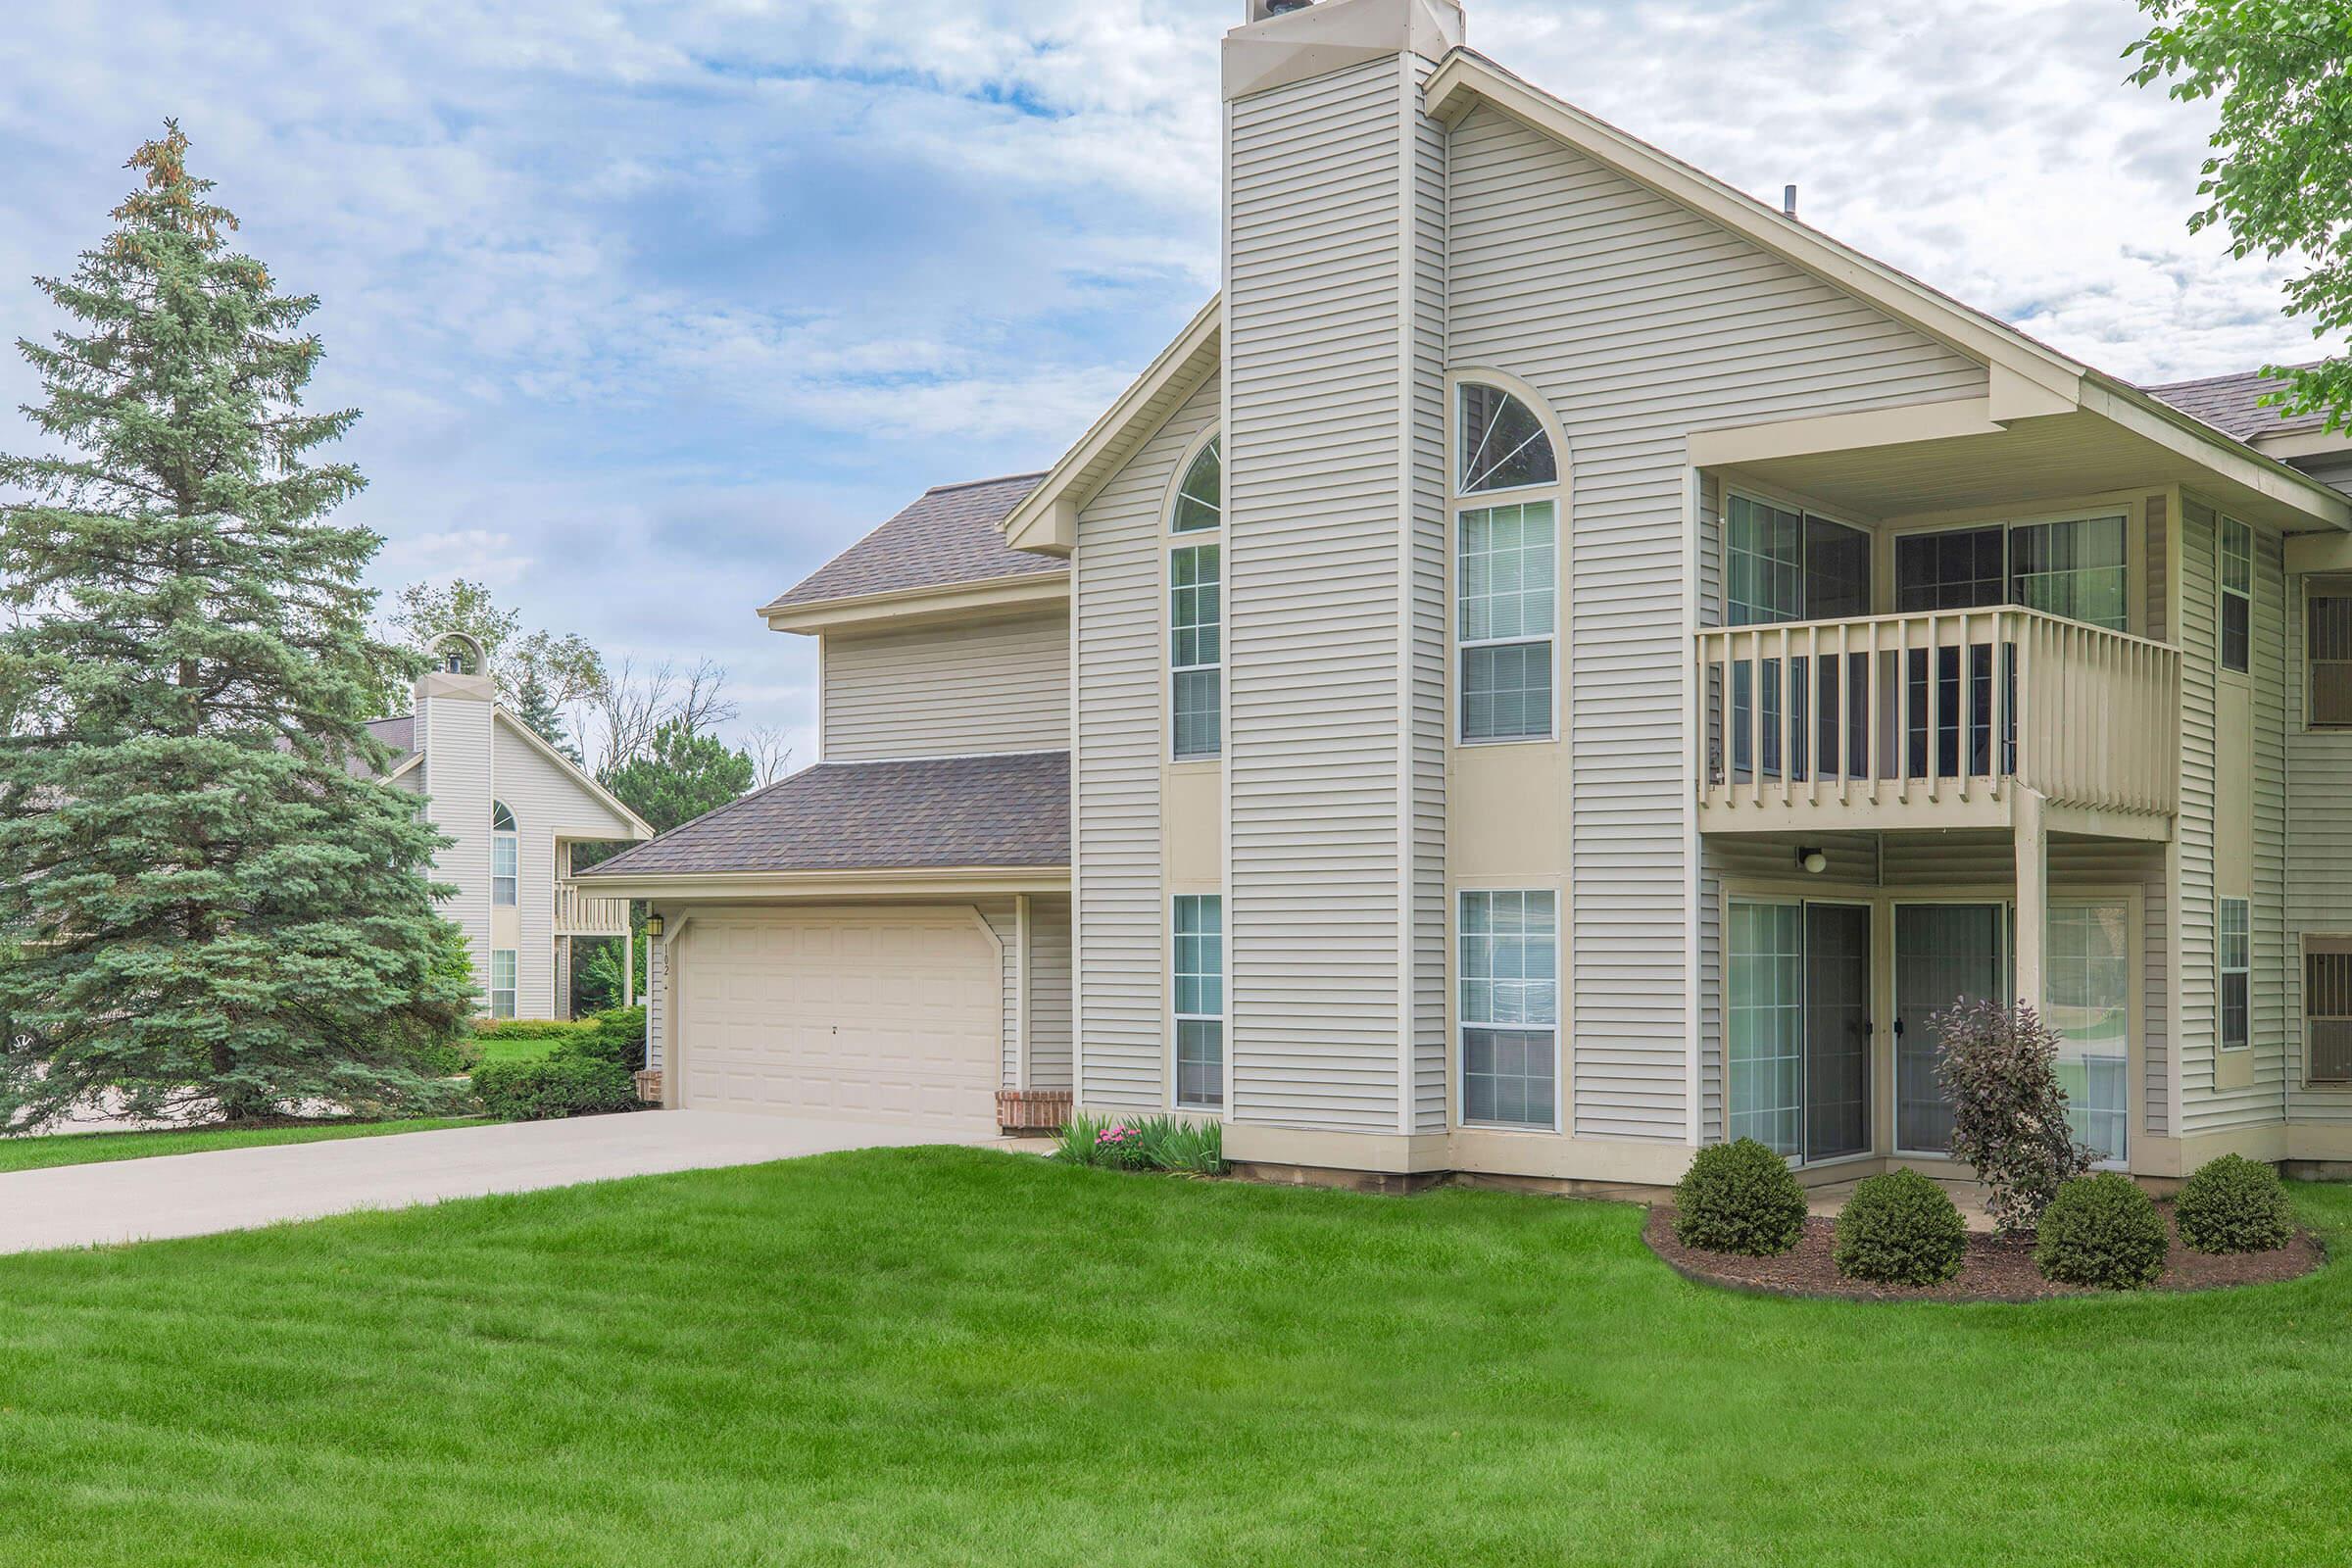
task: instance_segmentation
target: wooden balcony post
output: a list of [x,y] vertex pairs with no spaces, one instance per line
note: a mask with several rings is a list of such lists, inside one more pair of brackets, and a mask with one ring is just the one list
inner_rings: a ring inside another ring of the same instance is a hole
[[2040,1012],[2045,1006],[2048,887],[2047,841],[2043,818],[2043,796],[2035,789],[2020,787],[2013,799],[2014,847],[2016,867],[2014,943],[2016,956],[2015,990],[2020,1001]]

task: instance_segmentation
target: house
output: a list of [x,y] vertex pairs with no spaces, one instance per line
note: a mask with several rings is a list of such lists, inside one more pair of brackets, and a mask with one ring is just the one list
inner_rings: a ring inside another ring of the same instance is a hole
[[2142,389],[2074,361],[1581,112],[1468,49],[1452,0],[1259,1],[1225,41],[1224,288],[1049,472],[933,489],[761,612],[822,650],[820,762],[591,871],[583,883],[654,901],[655,1048],[669,1102],[888,1118],[967,1133],[994,1125],[998,1094],[1068,1095],[1085,1110],[1220,1116],[1229,1156],[1253,1169],[1407,1187],[1451,1172],[1579,1189],[1672,1183],[1700,1143],[1753,1136],[1824,1182],[1898,1162],[1952,1172],[1932,1019],[1962,997],[2032,1000],[2059,1027],[2079,1134],[2112,1165],[2162,1178],[2231,1149],[2265,1160],[2352,1161],[2352,442],[2262,408],[2254,376]]
[[573,845],[650,840],[653,828],[498,702],[477,643],[452,634],[435,645],[437,666],[415,681],[411,714],[371,722],[370,731],[394,752],[383,777],[426,797],[425,814],[454,841],[435,858],[434,877],[457,891],[441,907],[466,933],[490,1015],[500,1018],[568,1017],[572,944],[582,939],[630,939],[627,900],[581,887],[569,873]]

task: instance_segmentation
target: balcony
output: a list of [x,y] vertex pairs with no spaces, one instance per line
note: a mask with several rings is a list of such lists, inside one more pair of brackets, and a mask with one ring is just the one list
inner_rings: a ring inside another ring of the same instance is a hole
[[1696,634],[1693,654],[1703,718],[1698,794],[1701,832],[1766,832],[2012,827],[2020,789],[2038,795],[2054,827],[2102,837],[2169,839],[2178,802],[2180,657],[2177,648],[2019,608],[1984,608],[1707,630]]
[[555,887],[554,934],[558,937],[587,937],[625,936],[630,932],[628,899],[589,895],[574,882],[559,879]]

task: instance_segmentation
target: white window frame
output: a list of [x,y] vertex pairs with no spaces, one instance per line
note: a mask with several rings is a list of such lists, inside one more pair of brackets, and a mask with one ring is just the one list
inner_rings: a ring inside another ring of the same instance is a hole
[[[2256,550],[2254,531],[2251,525],[2217,510],[2215,514],[2215,583],[2217,588],[2214,655],[2218,672],[2250,677],[2253,634],[2253,589],[2255,577]],[[2243,602],[2246,624],[2246,665],[2241,668],[2228,662],[2228,628],[2230,601],[2233,598]],[[2228,581],[2231,553],[2229,542],[2233,528],[2242,532],[2245,539],[2246,587],[2242,590],[2230,587]]]
[[[2246,1051],[2252,1049],[2252,1012],[2251,976],[2252,936],[2250,898],[2217,897],[2215,934],[2216,987],[2215,1004],[2216,1051]],[[2227,1000],[2228,978],[2233,975],[2244,975],[2246,988],[2245,1020],[2245,1040],[2233,1043],[2227,1038]],[[2229,916],[2233,906],[2240,915],[2238,938],[2243,947],[2236,963],[2230,962],[2230,924]]]
[[[1459,747],[1557,744],[1563,730],[1563,704],[1567,672],[1564,654],[1569,605],[1568,446],[1548,404],[1533,387],[1513,376],[1480,368],[1463,368],[1447,375],[1445,462],[1447,476],[1446,556],[1448,577],[1446,612],[1450,652],[1447,731],[1451,745]],[[1552,629],[1547,636],[1465,640],[1461,635],[1462,514],[1546,502],[1552,511],[1554,567]],[[1507,392],[1532,412],[1551,447],[1556,478],[1552,482],[1465,492],[1461,489],[1462,391],[1472,383]],[[1532,645],[1540,641],[1547,645],[1550,670],[1550,712],[1544,733],[1474,738],[1467,735],[1464,698],[1467,653],[1478,648]]]
[[[1168,1100],[1173,1109],[1224,1115],[1230,1091],[1229,970],[1225,903],[1223,893],[1173,894],[1168,901],[1170,1028],[1168,1050]],[[1214,900],[1217,913],[1216,952],[1219,1010],[1213,1013],[1181,1010],[1177,1004],[1178,981],[1187,976],[1201,977],[1205,972],[1178,968],[1179,938],[1184,932],[1177,912],[1185,900]],[[1218,1027],[1218,1100],[1214,1102],[1184,1100],[1181,1090],[1181,1039],[1185,1023],[1213,1023]]]
[[[512,1019],[517,1015],[518,970],[518,949],[493,949],[490,954],[490,984],[487,991],[492,1018],[497,1019]],[[498,984],[502,958],[505,962],[508,983],[503,987]]]
[[[492,903],[494,907],[518,907],[519,862],[518,834],[516,826],[497,827],[499,815],[502,811],[511,825],[516,821],[511,808],[502,802],[494,801],[493,808],[490,859]],[[498,868],[503,858],[510,869],[503,873]]]
[[[1222,524],[1227,490],[1220,428],[1213,425],[1193,438],[1176,465],[1161,509],[1160,602],[1163,727],[1165,731],[1164,755],[1171,763],[1203,763],[1220,761],[1225,754],[1229,709],[1224,657],[1228,620],[1229,596]],[[1219,655],[1217,662],[1179,665],[1175,661],[1174,630],[1175,560],[1179,552],[1204,546],[1215,548],[1218,554],[1218,612],[1215,623]],[[1215,670],[1218,699],[1216,748],[1211,751],[1180,753],[1177,748],[1176,696],[1180,675]],[[1174,523],[1184,481],[1202,453],[1213,444],[1220,446],[1220,497],[1218,525],[1178,530]]]
[[[2119,1158],[2097,1161],[2097,1169],[2128,1170],[2135,1140],[2140,1136],[2134,1126],[2144,1111],[2133,1086],[2144,1084],[2144,1071],[2139,1068],[2132,1043],[2141,1036],[2140,1000],[2134,993],[2140,970],[2134,956],[2145,952],[2137,902],[2125,895],[2084,893],[2050,899],[2045,911],[2044,942],[2044,994],[2038,1005],[2046,1025],[2054,1009],[2047,991],[2056,972],[2056,958],[2050,950],[2049,929],[2058,914],[2120,910],[2123,917],[2124,951],[2120,957],[2123,965],[2124,1069],[2123,1131],[2124,1154]],[[2015,941],[2013,906],[2010,940]]]
[[[1567,896],[1561,884],[1467,886],[1456,888],[1452,903],[1454,925],[1449,951],[1449,1004],[1453,1022],[1451,1058],[1448,1065],[1452,1121],[1455,1127],[1481,1132],[1551,1137],[1566,1136],[1569,1098],[1568,1065],[1564,1050],[1568,988],[1564,965]],[[1464,1003],[1468,978],[1465,946],[1467,938],[1463,913],[1470,899],[1503,894],[1543,894],[1553,900],[1552,967],[1555,988],[1554,1018],[1548,1025],[1507,1025],[1469,1020]],[[1465,1069],[1468,1036],[1473,1029],[1529,1034],[1549,1032],[1551,1039],[1553,1096],[1550,1126],[1469,1119],[1465,1106]]]
[[2352,933],[2308,931],[2301,935],[2297,978],[2300,989],[2298,1021],[2302,1046],[2300,1079],[2307,1091],[2339,1092],[2352,1088],[2352,1077],[2321,1077],[2314,1074],[2312,1037],[2314,1023],[2333,1023],[2352,1017],[2352,1003],[2347,1003],[2347,1012],[2316,1009],[2312,977],[2312,959],[2323,956],[2339,957],[2352,953]]

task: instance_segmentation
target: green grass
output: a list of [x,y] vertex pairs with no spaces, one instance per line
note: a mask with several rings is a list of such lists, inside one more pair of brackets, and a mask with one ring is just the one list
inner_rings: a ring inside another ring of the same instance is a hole
[[[879,1152],[511,1197],[185,1242],[0,1259],[0,1535],[11,1566],[132,1564],[737,1565],[758,1564],[1603,1564],[2314,1563],[2351,1560],[2352,1268],[2232,1294],[2067,1299],[2029,1306],[1869,1305],[1742,1298],[1681,1282],[1644,1251],[1634,1207],[1452,1190],[1407,1200],[1073,1169],[977,1151]],[[2306,1217],[2334,1232],[2352,1225],[2352,1188],[2296,1188]]]
[[61,1166],[255,1147],[373,1137],[482,1124],[481,1119],[459,1117],[368,1122],[329,1122],[248,1128],[211,1128],[181,1131],[98,1132],[0,1139],[0,1173]]

